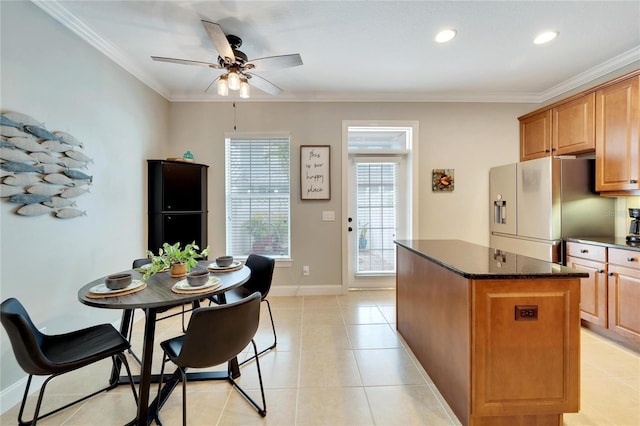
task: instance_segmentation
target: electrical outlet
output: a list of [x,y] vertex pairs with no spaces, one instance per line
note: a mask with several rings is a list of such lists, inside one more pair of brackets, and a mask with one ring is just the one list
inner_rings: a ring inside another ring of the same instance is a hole
[[538,305],[515,305],[515,321],[521,321],[538,320]]
[[303,275],[305,276],[309,276],[310,274],[309,266],[305,265],[304,267],[303,265]]

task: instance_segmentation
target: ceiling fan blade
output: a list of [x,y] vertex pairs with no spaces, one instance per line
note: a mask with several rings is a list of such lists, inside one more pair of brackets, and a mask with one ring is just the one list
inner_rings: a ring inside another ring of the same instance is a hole
[[189,60],[163,57],[151,56],[151,59],[155,61],[166,62],[180,64],[189,65],[193,65],[207,67],[216,69],[220,69],[224,68],[217,64],[205,62]]
[[248,81],[249,84],[269,94],[274,95],[278,95],[284,91],[274,84],[263,78],[255,74],[251,73],[244,73],[252,77]]
[[201,21],[206,29],[215,49],[216,49],[220,57],[224,58],[228,58],[231,64],[235,62],[235,55],[232,48],[229,43],[226,36],[221,28],[219,24],[214,23],[207,21],[203,20]]
[[292,67],[299,66],[303,64],[300,54],[290,54],[288,55],[283,55],[275,56],[253,59],[247,62],[245,66],[252,65],[256,70],[263,71],[275,69],[279,69]]

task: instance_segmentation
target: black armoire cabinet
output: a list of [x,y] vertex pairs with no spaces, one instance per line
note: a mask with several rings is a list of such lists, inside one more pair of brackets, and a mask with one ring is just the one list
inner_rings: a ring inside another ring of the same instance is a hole
[[200,164],[160,160],[148,160],[148,248],[156,254],[164,242],[172,244],[180,242],[182,247],[194,241],[202,249],[208,245],[207,236],[207,170],[208,166]]

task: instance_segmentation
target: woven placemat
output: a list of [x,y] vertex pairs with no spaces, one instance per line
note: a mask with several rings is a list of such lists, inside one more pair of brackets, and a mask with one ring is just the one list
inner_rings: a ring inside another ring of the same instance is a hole
[[119,292],[109,293],[100,294],[89,291],[86,293],[86,297],[96,299],[122,296],[138,292],[146,288],[147,284],[143,283],[142,285],[133,289],[128,290]]

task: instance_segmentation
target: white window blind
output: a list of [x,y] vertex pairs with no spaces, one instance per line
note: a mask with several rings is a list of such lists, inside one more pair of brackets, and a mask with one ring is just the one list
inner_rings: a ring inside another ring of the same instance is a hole
[[226,138],[226,234],[227,254],[239,257],[245,257],[252,253],[264,254],[273,257],[290,258],[290,138],[286,136],[272,137],[234,135]]
[[356,163],[356,193],[357,203],[358,261],[356,273],[388,273],[395,272],[395,246],[394,241],[396,230],[397,180],[397,163]]

